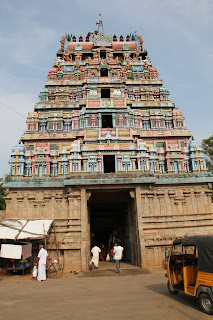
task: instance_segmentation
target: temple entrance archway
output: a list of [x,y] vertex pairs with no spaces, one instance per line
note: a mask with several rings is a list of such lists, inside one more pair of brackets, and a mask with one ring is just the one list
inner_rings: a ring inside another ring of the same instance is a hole
[[106,248],[106,254],[108,246],[113,247],[115,241],[119,240],[124,248],[124,261],[129,262],[137,266],[141,266],[140,248],[138,236],[137,219],[137,214],[135,208],[134,200],[130,195],[129,191],[115,190],[114,190],[92,191],[91,196],[88,202],[88,206],[90,230],[90,249],[96,244],[101,247],[103,244]]

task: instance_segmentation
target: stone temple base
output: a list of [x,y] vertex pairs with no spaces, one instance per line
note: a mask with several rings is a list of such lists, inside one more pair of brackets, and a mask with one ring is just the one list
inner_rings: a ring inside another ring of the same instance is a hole
[[117,174],[79,175],[62,178],[41,178],[15,179],[4,185],[7,189],[5,219],[53,219],[54,221],[47,239],[47,247],[50,257],[58,259],[64,266],[64,271],[87,271],[90,259],[90,251],[94,236],[100,241],[108,231],[112,229],[112,242],[116,237],[121,239],[125,254],[125,259],[135,265],[144,268],[151,268],[161,266],[165,255],[165,246],[169,246],[175,238],[196,235],[206,235],[213,234],[213,215],[211,198],[213,177],[207,174],[199,175],[188,174],[178,175],[163,175],[159,176],[132,174]]

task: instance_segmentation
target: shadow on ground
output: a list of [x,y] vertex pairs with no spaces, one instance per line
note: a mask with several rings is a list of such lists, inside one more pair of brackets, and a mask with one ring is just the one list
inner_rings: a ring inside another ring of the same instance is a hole
[[182,305],[190,307],[196,310],[201,311],[201,310],[199,307],[198,302],[196,298],[185,294],[186,293],[180,292],[177,294],[172,294],[168,292],[166,281],[165,284],[157,284],[145,286],[147,289],[151,291],[162,295],[167,297],[176,302],[177,302]]
[[120,267],[121,272],[119,273],[120,274],[116,273],[116,268],[115,263],[103,261],[100,261],[99,263],[99,267],[100,268],[91,270],[84,272],[83,272],[82,276],[85,277],[114,276],[139,275],[141,275],[151,273],[149,270],[143,269],[132,264],[127,262],[121,262],[121,269]]
[[150,272],[150,271],[143,269],[139,269],[139,268],[137,269],[121,269],[121,272],[118,274],[115,269],[103,269],[105,270],[99,269],[91,270],[83,273],[82,276],[85,277],[89,277],[114,276],[125,276],[129,275],[134,276],[138,275],[149,274]]

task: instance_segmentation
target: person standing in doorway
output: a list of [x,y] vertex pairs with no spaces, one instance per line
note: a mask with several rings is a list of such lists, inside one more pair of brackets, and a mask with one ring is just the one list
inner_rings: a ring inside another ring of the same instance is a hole
[[116,241],[114,248],[114,258],[116,265],[116,272],[119,273],[120,273],[120,260],[121,260],[123,256],[123,252],[124,248],[122,246],[118,245],[118,244]]
[[103,261],[105,261],[106,255],[106,249],[104,244],[102,244],[101,248],[100,259]]
[[93,268],[96,269],[98,269],[99,261],[99,255],[101,251],[101,249],[96,245],[92,248],[91,252],[92,256],[91,263],[93,264]]
[[37,257],[38,259],[38,275],[37,280],[40,281],[45,281],[46,279],[46,267],[47,255],[48,255],[46,250],[43,247],[43,245],[39,245],[39,252]]

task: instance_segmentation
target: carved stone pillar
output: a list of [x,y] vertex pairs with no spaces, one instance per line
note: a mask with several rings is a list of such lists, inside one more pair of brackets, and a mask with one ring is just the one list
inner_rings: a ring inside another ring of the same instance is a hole
[[142,212],[143,208],[142,210],[141,193],[141,189],[138,185],[135,190],[135,226],[136,238],[137,254],[136,265],[142,267],[142,262],[145,257],[145,249],[143,231]]

